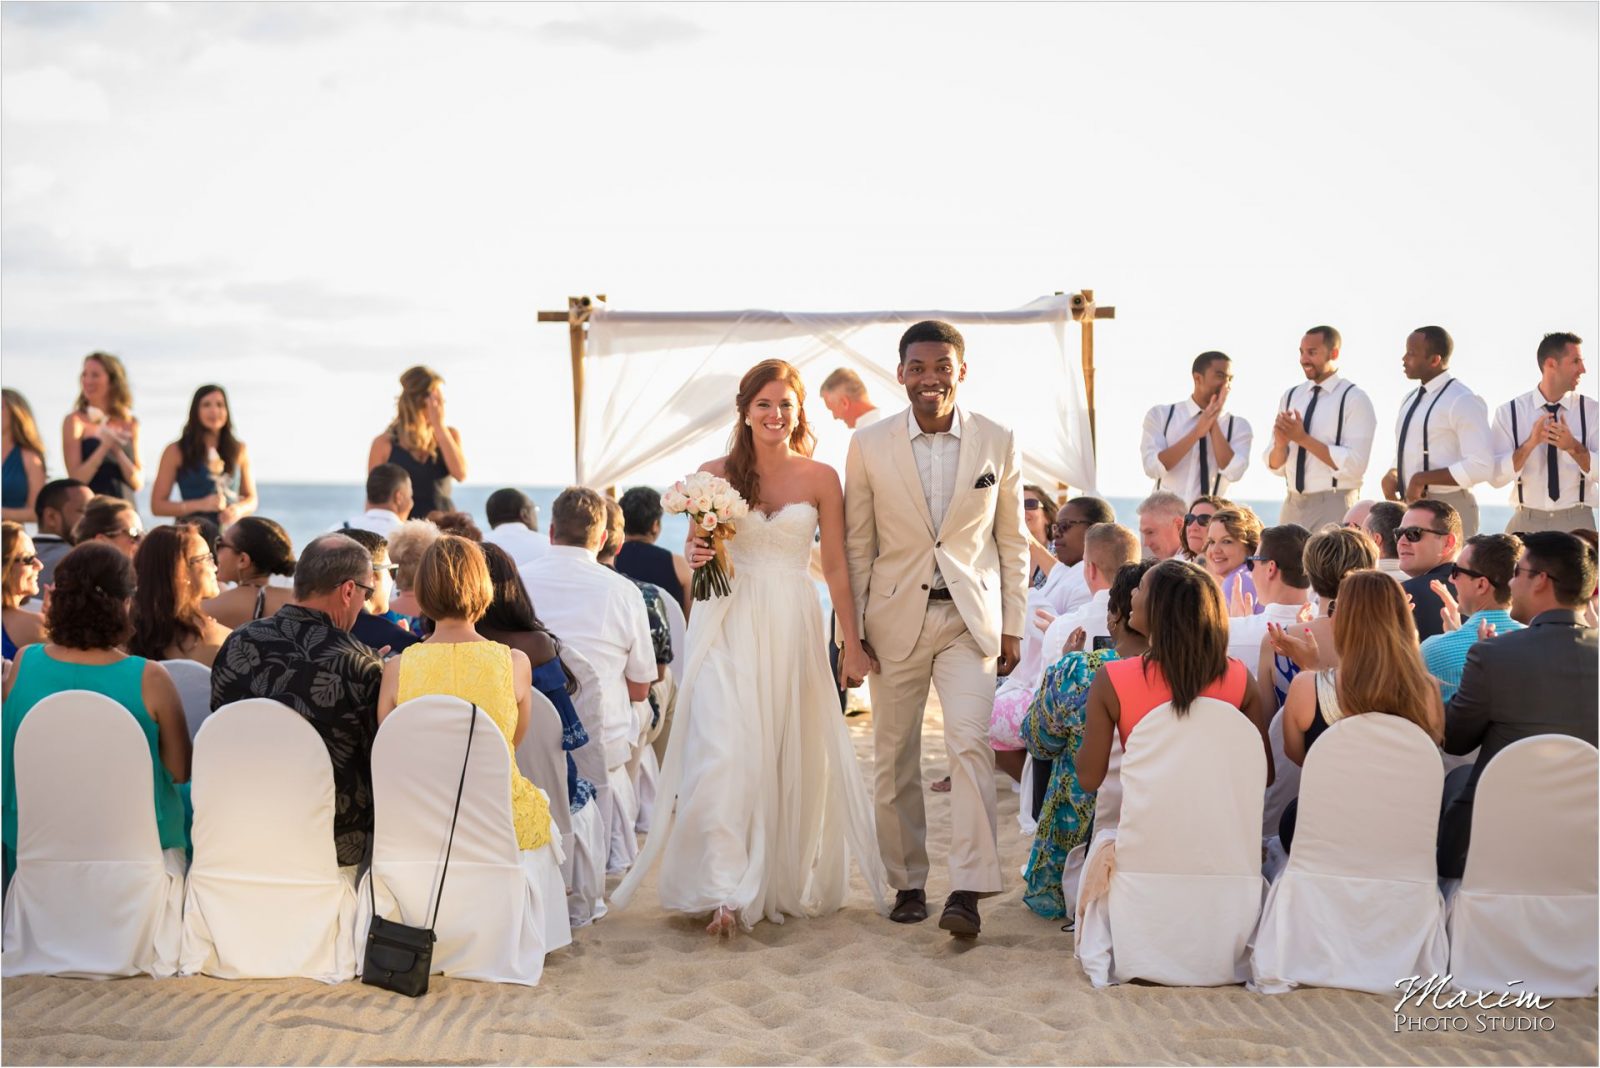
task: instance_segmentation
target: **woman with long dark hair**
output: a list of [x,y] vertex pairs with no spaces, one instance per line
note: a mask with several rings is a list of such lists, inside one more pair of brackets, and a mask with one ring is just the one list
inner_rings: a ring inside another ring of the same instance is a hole
[[[247,446],[235,437],[227,395],[221,386],[210,384],[201,386],[193,395],[186,422],[179,439],[164,448],[152,490],[151,510],[155,515],[191,518],[203,516],[223,530],[255,510],[258,505]],[[169,500],[175,483],[181,499],[176,502]]]
[[292,599],[292,589],[269,585],[274,576],[293,577],[296,562],[291,541],[282,526],[272,519],[250,515],[240,520],[217,538],[215,552],[218,580],[236,585],[205,602],[205,611],[227,628],[236,629],[253,620],[273,615]]
[[139,422],[132,412],[131,390],[125,368],[117,356],[96,351],[84,359],[80,376],[80,392],[72,410],[63,421],[63,455],[69,477],[87,483],[96,494],[120,497],[131,502],[143,483],[143,471],[139,453]]
[[19,523],[36,522],[35,499],[47,480],[43,446],[31,408],[25,398],[16,390],[6,388],[0,391],[0,454],[3,458],[0,469],[0,497],[3,501],[3,519]]
[[219,595],[216,558],[197,529],[187,524],[156,527],[145,536],[133,559],[137,585],[132,612],[133,634],[126,647],[130,653],[153,660],[189,659],[210,667],[230,630],[206,613],[203,602]]
[[467,465],[459,431],[445,423],[445,404],[442,389],[443,378],[436,371],[421,365],[410,368],[400,376],[402,391],[397,401],[397,413],[385,431],[373,440],[369,452],[367,471],[385,463],[392,463],[404,469],[411,478],[413,504],[409,517],[426,518],[436,511],[453,512],[451,498],[452,482],[467,478]]

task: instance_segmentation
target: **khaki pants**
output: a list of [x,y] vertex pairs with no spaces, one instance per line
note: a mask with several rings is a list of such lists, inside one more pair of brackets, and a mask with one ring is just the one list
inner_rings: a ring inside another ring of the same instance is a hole
[[1356,502],[1357,497],[1355,489],[1334,490],[1303,494],[1290,493],[1284,503],[1278,520],[1280,524],[1297,524],[1311,533],[1318,533],[1328,524],[1341,525],[1344,516]]
[[942,708],[951,781],[951,839],[948,859],[951,890],[993,893],[1002,890],[1002,874],[998,856],[994,756],[989,744],[997,661],[982,654],[951,601],[930,601],[916,645],[903,661],[881,661],[881,670],[869,677],[874,725],[876,821],[880,850],[891,886],[898,890],[925,888],[929,867],[921,761],[921,728],[930,686],[937,692]]
[[1519,505],[1515,509],[1506,529],[1505,533],[1557,531],[1566,532],[1579,529],[1596,530],[1595,510],[1591,507],[1583,505],[1557,510],[1542,510]]
[[1459,513],[1463,528],[1463,538],[1474,536],[1480,530],[1480,517],[1477,502],[1470,490],[1441,491],[1438,487],[1432,486],[1428,488],[1427,496],[1451,504]]

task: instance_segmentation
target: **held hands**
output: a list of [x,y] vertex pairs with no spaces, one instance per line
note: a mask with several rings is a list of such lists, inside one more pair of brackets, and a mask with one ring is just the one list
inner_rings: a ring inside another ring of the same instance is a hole
[[1012,635],[1001,635],[1001,647],[997,663],[997,674],[1001,676],[1008,676],[1020,660],[1020,637]]
[[864,642],[854,642],[842,649],[839,660],[840,684],[843,689],[858,687],[865,681],[868,674],[880,670],[876,660],[868,651]]
[[1432,580],[1429,585],[1434,594],[1439,597],[1442,603],[1440,614],[1444,632],[1452,632],[1460,629],[1463,623],[1458,604],[1448,587],[1442,581]]

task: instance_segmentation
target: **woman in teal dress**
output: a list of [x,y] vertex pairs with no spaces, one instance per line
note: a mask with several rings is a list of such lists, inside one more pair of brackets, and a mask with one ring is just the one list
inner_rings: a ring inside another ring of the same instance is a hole
[[1090,838],[1096,795],[1079,788],[1073,759],[1082,741],[1087,694],[1096,672],[1106,663],[1145,652],[1147,637],[1127,627],[1132,593],[1152,563],[1144,562],[1125,565],[1118,571],[1110,591],[1107,625],[1114,646],[1110,649],[1082,651],[1082,631],[1069,636],[1068,653],[1044,669],[1043,678],[1020,728],[1021,739],[1036,761],[1051,761],[1051,771],[1025,876],[1024,904],[1046,919],[1062,919],[1068,914],[1061,884],[1067,853]]

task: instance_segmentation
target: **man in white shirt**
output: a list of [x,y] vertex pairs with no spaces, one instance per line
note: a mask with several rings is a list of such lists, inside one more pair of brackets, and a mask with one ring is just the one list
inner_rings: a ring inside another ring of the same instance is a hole
[[1247,420],[1224,412],[1232,382],[1231,359],[1225,353],[1210,351],[1201,354],[1192,362],[1193,393],[1183,401],[1151,408],[1144,418],[1141,441],[1141,453],[1145,472],[1156,481],[1153,489],[1173,491],[1187,501],[1202,495],[1226,496],[1230,485],[1242,477],[1248,466],[1253,435]]
[[413,504],[412,484],[408,473],[396,464],[384,463],[376,466],[368,474],[365,493],[366,497],[365,511],[344,521],[337,529],[353,528],[367,530],[387,538],[409,517]]
[[1171,492],[1161,491],[1148,496],[1137,508],[1139,531],[1144,558],[1158,562],[1181,557],[1185,542],[1187,506],[1184,499]]
[[840,367],[831,372],[823,382],[819,390],[822,401],[832,417],[853,431],[867,427],[878,421],[882,413],[871,401],[864,382],[856,372],[846,367]]
[[[1136,562],[1140,554],[1139,538],[1131,531],[1114,523],[1092,526],[1085,536],[1084,576],[1092,595],[1089,601],[1075,611],[1059,617],[1046,630],[1041,644],[1042,662],[1040,673],[1061,658],[1069,638],[1080,628],[1084,633],[1084,650],[1092,649],[1094,638],[1109,636],[1106,619],[1111,585],[1121,567]],[[1036,689],[1040,679],[1035,677],[1033,685]]]
[[1421,384],[1403,398],[1396,420],[1397,464],[1383,476],[1384,499],[1411,503],[1428,496],[1448,502],[1461,517],[1465,537],[1478,532],[1479,511],[1470,486],[1494,479],[1496,468],[1485,402],[1450,373],[1448,366],[1453,350],[1453,340],[1441,326],[1423,326],[1408,335],[1403,360],[1405,376]]
[[544,555],[518,570],[542,621],[563,642],[585,658],[597,674],[604,703],[603,745],[607,761],[610,812],[603,812],[610,830],[610,871],[624,870],[638,852],[634,830],[638,812],[627,767],[640,732],[634,702],[645,702],[658,673],[645,604],[634,582],[597,562],[596,556],[608,538],[608,516],[604,497],[586,486],[565,489],[552,505],[551,546]]
[[1300,365],[1306,381],[1289,389],[1282,398],[1265,458],[1268,469],[1286,479],[1287,495],[1279,519],[1317,532],[1329,523],[1338,524],[1355,503],[1369,460],[1377,426],[1374,408],[1365,391],[1340,376],[1338,368],[1342,339],[1336,328],[1324,325],[1311,328],[1300,342]]
[[1600,461],[1595,445],[1600,433],[1600,416],[1595,401],[1576,392],[1585,369],[1578,335],[1562,332],[1546,334],[1537,350],[1541,380],[1538,388],[1509,401],[1498,409],[1494,418],[1495,486],[1515,481],[1512,499],[1515,509],[1506,532],[1566,531],[1596,528],[1595,509]]
[[519,568],[543,556],[550,548],[550,540],[538,531],[537,506],[524,493],[514,488],[503,488],[491,494],[485,502],[485,518],[491,529],[485,536],[485,542],[498,545],[510,555]]
[[1254,677],[1259,675],[1262,646],[1269,623],[1285,626],[1297,623],[1308,606],[1310,582],[1303,563],[1304,547],[1310,535],[1305,528],[1296,524],[1284,524],[1264,529],[1256,555],[1249,558],[1252,577],[1262,610],[1255,615],[1229,616],[1228,654],[1244,663]]

